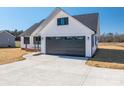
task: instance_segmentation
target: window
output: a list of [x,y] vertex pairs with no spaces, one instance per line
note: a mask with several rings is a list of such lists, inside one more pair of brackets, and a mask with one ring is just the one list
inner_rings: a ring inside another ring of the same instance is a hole
[[95,45],[97,45],[97,36],[95,36]]
[[92,47],[94,47],[94,35],[92,35]]
[[41,44],[41,38],[42,37],[38,36],[33,38],[34,44]]
[[68,17],[63,17],[65,18],[58,18],[57,21],[57,25],[68,25]]
[[24,44],[30,44],[30,38],[28,37],[24,37]]

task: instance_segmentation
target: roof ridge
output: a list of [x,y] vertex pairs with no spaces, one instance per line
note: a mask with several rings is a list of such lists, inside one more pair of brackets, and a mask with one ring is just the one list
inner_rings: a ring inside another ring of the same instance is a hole
[[[81,14],[75,15],[71,15],[67,13],[69,15],[74,18],[78,21],[82,23],[84,25],[85,25],[95,32],[97,32],[97,28],[98,20],[99,13],[98,12],[94,12],[94,13]],[[30,36],[36,29],[42,25],[43,27],[39,29],[43,29],[45,25],[46,24],[47,24],[49,20],[47,19],[50,18],[51,20],[52,16],[54,16],[53,12],[54,13],[59,12],[61,10],[65,12],[66,13],[66,11],[65,11],[61,8],[57,7],[56,8],[49,16],[44,19],[43,19],[40,21],[36,23],[35,23],[24,32],[19,36]]]
[[99,13],[97,12],[95,13],[91,13],[83,14],[71,15],[72,17],[75,16],[79,16],[90,15],[96,14],[99,15]]

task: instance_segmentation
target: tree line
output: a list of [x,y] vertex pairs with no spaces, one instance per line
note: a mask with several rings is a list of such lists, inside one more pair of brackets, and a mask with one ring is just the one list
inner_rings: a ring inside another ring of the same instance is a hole
[[100,35],[100,42],[124,42],[124,32],[123,34],[113,33],[104,33]]

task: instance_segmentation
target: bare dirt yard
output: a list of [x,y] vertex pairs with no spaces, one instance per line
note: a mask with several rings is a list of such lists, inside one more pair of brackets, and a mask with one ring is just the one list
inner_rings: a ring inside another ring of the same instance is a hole
[[29,51],[21,50],[21,48],[0,48],[0,65],[3,64],[11,63],[17,61],[24,60],[23,55],[28,54],[26,53],[31,53]]
[[98,67],[108,68],[119,69],[124,69],[124,43],[100,43],[98,47],[98,49],[96,53],[93,58],[89,59],[86,63],[88,65]]

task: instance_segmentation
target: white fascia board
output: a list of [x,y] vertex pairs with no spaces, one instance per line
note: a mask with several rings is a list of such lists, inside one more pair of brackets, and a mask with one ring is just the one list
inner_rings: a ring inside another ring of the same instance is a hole
[[47,26],[54,17],[55,19],[55,17],[59,12],[60,14],[60,11],[64,12],[66,14],[74,20],[78,22],[80,24],[84,26],[88,29],[90,29],[87,31],[91,31],[91,34],[95,34],[95,32],[91,29],[82,23],[80,22],[76,19],[67,13],[63,10],[59,8],[55,9],[45,21],[30,35],[35,36],[37,36],[39,34],[40,36],[40,32],[43,33],[40,31],[44,30],[45,26],[46,28]]
[[[59,12],[59,13],[63,12],[64,13],[73,20],[79,24],[79,25],[88,29],[87,31],[89,31],[89,33],[94,34],[95,32],[85,25],[80,22],[76,19],[71,16],[65,12],[63,11]],[[44,27],[40,33],[41,33],[41,36],[43,34],[45,30],[44,29],[48,26]],[[58,15],[54,16],[55,19],[56,16]],[[51,19],[51,21],[52,21],[52,20]],[[47,23],[47,25],[48,25],[48,24]]]
[[45,20],[42,24],[41,22],[41,25],[30,35],[35,36],[37,36],[39,32],[43,30],[47,25],[47,23],[48,25],[50,21],[61,11],[63,10],[60,8],[56,8]]

